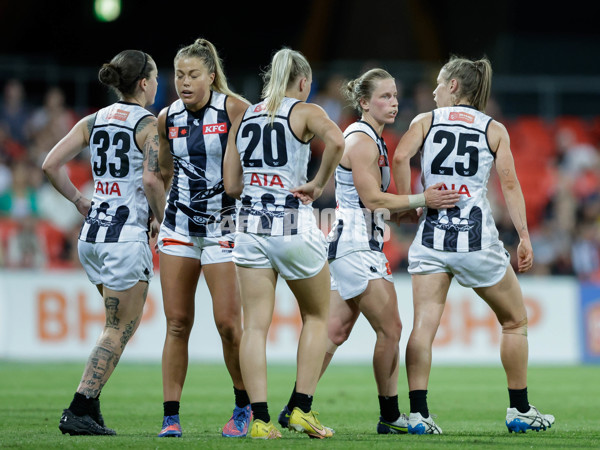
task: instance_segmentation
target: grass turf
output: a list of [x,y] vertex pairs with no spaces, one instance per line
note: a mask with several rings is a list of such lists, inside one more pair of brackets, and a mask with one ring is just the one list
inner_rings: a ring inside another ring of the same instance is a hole
[[[508,397],[504,373],[501,367],[434,367],[430,379],[429,406],[444,434],[439,436],[377,435],[378,403],[371,366],[332,364],[318,385],[313,408],[321,412],[320,421],[336,430],[335,437],[326,441],[309,440],[307,436],[283,430],[283,439],[272,442],[221,438],[220,429],[230,417],[233,406],[233,390],[230,379],[223,364],[190,364],[180,412],[184,437],[180,439],[156,439],[162,420],[162,393],[160,364],[127,363],[126,354],[102,393],[102,410],[106,424],[118,432],[116,437],[73,437],[59,433],[58,423],[62,409],[68,406],[81,376],[84,363],[31,363],[0,361],[0,447],[5,448],[233,448],[268,444],[273,448],[300,448],[306,446],[349,449],[362,448],[456,448],[464,446],[475,448],[511,448],[520,447],[547,448],[600,448],[600,366],[559,367],[531,367],[529,373],[529,400],[542,411],[556,416],[556,425],[547,431],[509,434],[504,424]],[[271,365],[268,372],[270,412],[274,423],[281,408],[287,401],[295,379],[295,368],[287,365]],[[402,411],[408,411],[408,399],[404,368],[400,367],[399,402]]]

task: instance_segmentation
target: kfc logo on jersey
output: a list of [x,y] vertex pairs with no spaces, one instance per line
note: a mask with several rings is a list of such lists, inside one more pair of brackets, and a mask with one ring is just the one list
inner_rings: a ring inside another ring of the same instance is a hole
[[118,109],[114,112],[109,112],[107,119],[108,120],[115,119],[121,121],[126,121],[130,112],[119,109]]
[[186,126],[182,127],[169,127],[168,130],[168,137],[169,139],[173,139],[183,137],[187,137],[189,133],[189,126]]
[[266,109],[266,105],[264,102],[259,104],[254,108],[254,112],[260,112]]
[[449,116],[449,120],[452,121],[462,121],[468,123],[473,123],[476,117],[472,115],[464,112],[450,112]]
[[227,133],[227,124],[225,123],[219,123],[217,124],[212,124],[204,125],[203,128],[203,134],[222,134]]
[[384,154],[379,156],[378,165],[380,167],[385,167],[387,166],[387,162]]

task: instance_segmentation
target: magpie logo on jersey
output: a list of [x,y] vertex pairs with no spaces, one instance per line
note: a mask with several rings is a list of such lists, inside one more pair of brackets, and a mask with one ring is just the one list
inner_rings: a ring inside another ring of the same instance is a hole
[[446,231],[453,230],[451,231],[463,232],[468,231],[475,225],[474,221],[467,218],[453,217],[451,218],[447,215],[443,215],[437,220],[433,220],[432,223],[436,228]]
[[169,127],[168,130],[168,138],[170,139],[174,139],[183,137],[187,137],[189,134],[189,126],[184,126],[180,127]]
[[237,206],[233,205],[214,212],[210,217],[209,223],[218,223],[219,225],[220,234],[215,234],[214,236],[211,234],[207,235],[210,237],[217,237],[230,233],[234,233],[236,229]]
[[[433,209],[428,209],[422,236],[422,244],[429,248],[439,248],[438,245],[443,245],[443,251],[458,251],[458,244],[460,236],[464,236],[468,242],[468,247],[469,251],[481,250],[482,224],[481,226],[482,213],[481,208],[474,206],[470,211],[467,217],[461,217],[461,210],[457,206],[446,210],[446,214],[440,214],[440,211]],[[436,237],[435,229],[443,231],[443,235]],[[440,238],[441,242],[435,243]]]

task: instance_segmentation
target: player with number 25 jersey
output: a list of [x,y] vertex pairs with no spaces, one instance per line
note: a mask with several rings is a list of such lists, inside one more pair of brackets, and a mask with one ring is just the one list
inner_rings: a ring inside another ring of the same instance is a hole
[[498,234],[487,197],[487,182],[495,159],[487,141],[486,132],[491,118],[473,107],[461,105],[436,109],[432,112],[433,116],[430,130],[425,139],[422,152],[422,168],[423,176],[429,184],[444,183],[441,189],[455,189],[461,196],[459,202],[452,208],[443,210],[427,209],[425,219],[421,221],[415,241],[428,248],[453,252],[471,252],[490,247],[498,242]]

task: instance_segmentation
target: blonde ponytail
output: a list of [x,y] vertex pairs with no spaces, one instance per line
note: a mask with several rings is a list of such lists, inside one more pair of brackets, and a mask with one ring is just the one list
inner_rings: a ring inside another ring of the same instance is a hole
[[283,48],[274,55],[270,64],[266,71],[263,75],[264,85],[262,92],[262,98],[266,100],[266,110],[272,124],[279,108],[289,86],[301,76],[310,77],[312,73],[311,67],[302,53],[288,48]]
[[484,112],[491,93],[492,69],[490,61],[485,57],[476,61],[472,61],[468,59],[455,56],[452,56],[448,62],[442,68],[445,72],[446,80],[455,79],[459,80],[459,92],[455,95],[459,99],[465,99],[474,107],[478,110]]
[[177,53],[174,59],[175,64],[181,57],[193,57],[201,59],[206,66],[209,73],[214,73],[215,75],[212,87],[214,91],[234,97],[246,102],[244,98],[238,94],[234,93],[228,86],[228,84],[223,67],[222,61],[219,56],[215,46],[209,41],[202,38],[197,38],[194,43],[180,49]]

